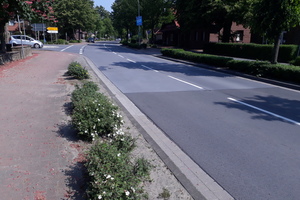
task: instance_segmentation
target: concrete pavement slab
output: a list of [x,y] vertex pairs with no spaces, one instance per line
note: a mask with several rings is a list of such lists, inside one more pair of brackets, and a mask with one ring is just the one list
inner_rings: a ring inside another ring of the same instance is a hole
[[[37,199],[41,200],[68,199],[70,193],[68,185],[72,184],[71,182],[76,174],[76,158],[78,155],[78,146],[74,146],[76,140],[71,137],[61,137],[60,132],[67,128],[64,124],[67,120],[64,110],[64,105],[68,100],[69,86],[66,85],[63,76],[66,71],[69,64],[75,59],[77,55],[67,53],[43,51],[35,51],[31,57],[0,67],[0,176],[1,188],[0,186],[1,199],[10,200],[33,200]],[[81,179],[79,174],[76,179]]]

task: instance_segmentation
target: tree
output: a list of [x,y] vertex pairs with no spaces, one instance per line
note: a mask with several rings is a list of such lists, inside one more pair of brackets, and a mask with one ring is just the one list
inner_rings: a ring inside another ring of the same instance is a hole
[[167,0],[143,0],[142,2],[141,0],[141,5],[143,20],[144,18],[143,27],[146,29],[151,29],[152,35],[152,41],[154,41],[154,29],[163,23],[167,23],[171,22],[174,18],[174,16],[171,9],[172,3],[171,1]]
[[31,0],[32,1],[18,0],[2,0],[2,2],[0,5],[0,30],[1,52],[6,52],[5,37],[5,28],[6,24],[9,20],[15,18],[17,14],[18,15],[23,18],[29,20],[33,18],[42,18],[46,20],[54,20],[48,16],[53,12],[52,7],[53,0],[41,0],[37,1]]
[[274,41],[273,55],[271,62],[276,64],[278,57],[280,41],[280,38],[283,31],[289,31],[293,26],[299,25],[300,21],[300,0],[278,0],[274,1],[266,0],[255,0],[252,5],[252,12],[253,14],[249,23],[250,27],[252,31],[257,33],[268,38],[269,39]]
[[95,9],[99,16],[97,22],[96,29],[100,37],[105,35],[109,37],[114,36],[115,34],[115,30],[113,26],[112,18],[110,12],[106,10],[105,9],[103,6],[97,6]]
[[135,17],[137,16],[138,10],[137,0],[115,0],[115,1],[112,6],[113,11],[112,14],[113,20],[113,24],[115,28],[121,36],[122,36],[125,31],[126,33],[126,37],[128,41],[128,36],[129,32],[133,31],[137,32],[136,31]]
[[229,42],[230,40],[232,23],[235,22],[243,24],[248,11],[247,7],[249,6],[249,0],[192,0],[188,1],[184,0],[176,0],[176,15],[179,22],[183,30],[189,30],[193,28],[208,28],[215,27],[213,28],[219,30],[223,27],[223,31],[222,42]]
[[96,11],[94,8],[94,4],[93,0],[58,0],[54,2],[54,7],[56,18],[57,16],[58,23],[57,23],[60,29],[61,30],[71,36],[74,36],[76,30],[94,31],[96,27],[97,15]]

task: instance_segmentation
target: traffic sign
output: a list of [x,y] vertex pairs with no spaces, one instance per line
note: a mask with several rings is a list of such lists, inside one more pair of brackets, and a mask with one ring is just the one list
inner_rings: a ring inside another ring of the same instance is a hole
[[138,26],[142,26],[142,16],[137,16],[136,19],[136,25]]
[[42,23],[35,23],[31,25],[32,29],[32,31],[46,31],[46,25]]
[[47,30],[50,31],[58,31],[58,27],[47,27]]
[[58,33],[58,31],[48,30],[47,33]]

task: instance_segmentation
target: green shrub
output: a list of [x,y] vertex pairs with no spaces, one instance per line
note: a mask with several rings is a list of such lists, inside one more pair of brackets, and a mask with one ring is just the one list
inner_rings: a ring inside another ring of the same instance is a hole
[[294,60],[289,63],[296,66],[300,66],[300,56],[297,56],[295,60]]
[[162,51],[161,51],[164,56],[167,56],[179,59],[182,59],[194,62],[196,62],[211,65],[221,67],[225,67],[226,63],[231,60],[234,60],[231,58],[229,58],[217,56],[212,55],[195,53],[187,51],[185,51],[182,49],[162,49]]
[[59,39],[55,42],[53,43],[57,44],[68,44],[69,42],[63,39]]
[[89,199],[141,199],[142,193],[143,191],[141,187],[139,187],[140,182],[143,181],[144,177],[149,176],[150,166],[145,159],[139,159],[133,163],[130,159],[129,152],[124,151],[116,146],[110,143],[106,142],[98,142],[93,146],[88,153],[86,166],[91,179],[88,186],[87,192]]
[[69,76],[73,76],[74,78],[82,80],[83,79],[88,79],[89,77],[88,71],[80,65],[81,64],[77,62],[73,62],[69,64],[67,73]]
[[96,91],[96,87],[91,83],[87,83],[81,88],[77,87],[72,94],[72,102],[74,107],[72,117],[72,123],[74,127],[82,138],[89,140],[93,140],[99,136],[102,136],[114,133],[115,129],[118,129],[123,123],[121,115],[118,112],[118,107],[114,106],[105,95],[101,94]]
[[68,42],[73,43],[81,43],[81,40],[71,40]]
[[129,40],[123,40],[122,39],[121,44],[127,46],[129,42],[127,41]]
[[[272,57],[273,45],[252,44],[248,44],[226,43],[209,43],[204,46],[204,52],[210,54],[229,56],[236,57],[252,59],[259,60],[271,60]],[[278,61],[283,62],[289,62],[295,58],[298,50],[298,46],[296,45],[280,45],[280,48],[278,57]]]
[[272,64],[268,62],[252,61],[247,61],[233,60],[227,63],[227,68],[244,73],[249,74],[260,77],[271,78],[277,80],[279,80],[291,82],[300,83],[300,67],[290,65],[282,64]]

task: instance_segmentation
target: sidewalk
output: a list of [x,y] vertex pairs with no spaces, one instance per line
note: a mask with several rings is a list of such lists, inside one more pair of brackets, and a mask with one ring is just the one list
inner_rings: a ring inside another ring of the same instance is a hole
[[77,58],[75,54],[57,52],[39,51],[35,51],[33,56],[4,66],[0,66],[0,159],[0,174],[1,188],[0,186],[1,199],[10,200],[50,200],[67,199],[71,194],[76,199],[80,199],[80,194],[73,194],[69,189],[75,189],[80,181],[81,175],[77,169],[81,164],[76,162],[80,147],[80,143],[70,136],[64,135],[67,131],[65,110],[64,105],[69,98],[70,85],[67,85],[62,77],[70,63]]

